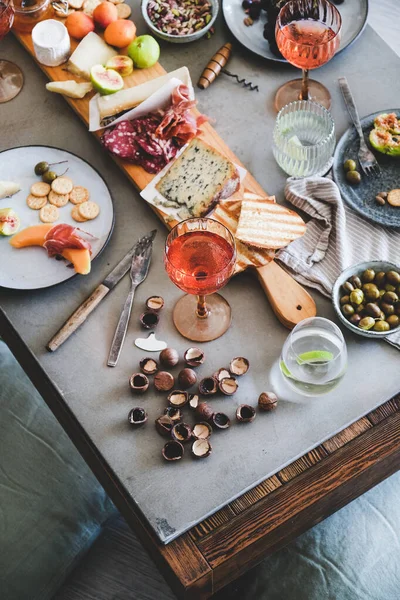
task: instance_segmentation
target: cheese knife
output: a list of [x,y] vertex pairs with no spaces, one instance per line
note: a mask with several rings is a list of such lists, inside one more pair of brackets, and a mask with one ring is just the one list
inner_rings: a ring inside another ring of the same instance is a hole
[[140,246],[141,249],[145,245],[152,247],[152,242],[158,230],[154,230],[141,238],[128,252],[103,281],[67,320],[46,346],[47,351],[53,352],[59,348],[70,336],[82,324],[98,305],[101,301],[119,282],[130,269],[132,264],[132,259]]

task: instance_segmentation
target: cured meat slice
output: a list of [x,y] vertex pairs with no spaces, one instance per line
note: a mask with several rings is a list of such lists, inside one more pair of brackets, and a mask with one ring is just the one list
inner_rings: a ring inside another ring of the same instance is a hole
[[53,257],[57,255],[61,255],[65,249],[87,249],[91,252],[91,244],[78,235],[78,229],[68,224],[58,224],[51,228],[46,235],[43,245],[46,249],[49,257]]

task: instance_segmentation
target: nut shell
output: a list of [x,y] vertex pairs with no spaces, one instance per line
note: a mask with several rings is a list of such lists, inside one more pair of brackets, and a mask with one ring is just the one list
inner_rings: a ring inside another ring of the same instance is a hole
[[169,405],[169,406],[177,408],[183,407],[188,402],[189,398],[188,394],[186,391],[180,390],[174,390],[169,394],[167,398]]
[[154,359],[149,357],[145,357],[140,361],[139,365],[142,372],[143,373],[147,375],[152,375],[158,371],[158,363]]
[[146,329],[150,329],[154,328],[158,325],[159,319],[159,315],[154,311],[145,311],[140,317],[140,321],[142,325],[142,327]]
[[164,446],[162,450],[162,455],[166,461],[174,461],[179,460],[183,457],[184,453],[184,448],[180,441],[172,440],[167,442]]
[[197,394],[189,394],[189,405],[192,410],[196,409],[199,403],[199,395]]
[[172,429],[171,434],[172,438],[177,441],[184,443],[188,442],[192,436],[192,429],[188,424],[184,423],[176,423]]
[[234,357],[230,363],[229,369],[231,374],[235,376],[241,376],[245,374],[249,369],[249,362],[246,358],[242,357]]
[[129,423],[134,426],[140,426],[144,424],[147,420],[148,419],[148,415],[147,413],[143,408],[139,407],[135,407],[129,412],[128,419]]
[[254,420],[256,416],[256,412],[253,406],[241,404],[237,409],[236,412],[236,419],[240,422],[250,422]]
[[204,363],[205,357],[205,352],[200,349],[195,347],[191,347],[186,350],[184,354],[184,360],[186,364],[192,367],[196,367]]
[[171,390],[174,386],[175,380],[172,374],[168,372],[164,371],[159,371],[154,378],[154,384],[155,388],[159,391],[167,391]]
[[258,407],[263,411],[271,411],[277,408],[278,399],[275,393],[271,392],[264,392],[260,394],[258,401]]
[[169,406],[164,409],[164,414],[168,416],[173,422],[175,424],[180,421],[181,421],[182,417],[182,414],[180,408],[173,406]]
[[231,377],[231,375],[230,371],[226,368],[221,368],[212,376],[220,382],[222,379]]
[[195,424],[192,429],[192,438],[196,440],[197,439],[207,439],[211,436],[212,430],[211,426],[206,422],[201,422]]
[[174,423],[172,419],[168,416],[167,415],[163,415],[161,416],[155,420],[155,423],[156,429],[160,435],[166,436],[170,436]]
[[193,369],[188,368],[184,368],[179,372],[178,377],[178,383],[181,389],[187,389],[193,386],[197,381],[197,376]]
[[219,383],[219,388],[222,393],[226,395],[234,395],[237,390],[239,386],[235,378],[233,377],[229,377],[227,378],[223,378]]
[[218,384],[217,380],[213,377],[207,377],[203,379],[202,379],[199,384],[199,390],[200,394],[205,395],[211,395],[216,393],[218,389]]
[[157,312],[161,310],[164,306],[164,299],[160,296],[152,296],[147,299],[145,304],[147,309],[151,311]]
[[215,428],[220,429],[226,429],[230,427],[231,423],[229,418],[225,413],[217,412],[212,415],[212,423]]
[[214,412],[211,406],[204,402],[200,402],[196,408],[195,410],[196,416],[207,421],[209,421],[212,417],[214,413]]
[[212,448],[210,442],[206,439],[198,439],[193,442],[191,450],[192,454],[195,458],[204,458],[208,457],[211,453],[212,452]]
[[133,393],[144,393],[148,389],[149,385],[149,381],[146,375],[139,373],[135,373],[130,376],[129,383],[130,387]]
[[171,348],[166,348],[160,352],[159,359],[162,364],[167,367],[172,367],[176,365],[179,361],[179,355],[177,351],[175,349]]

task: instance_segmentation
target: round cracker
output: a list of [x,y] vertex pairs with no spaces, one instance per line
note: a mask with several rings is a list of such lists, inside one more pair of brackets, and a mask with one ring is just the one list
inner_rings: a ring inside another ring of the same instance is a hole
[[51,189],[58,194],[63,195],[68,194],[72,191],[73,187],[73,183],[71,179],[70,178],[61,176],[62,177],[58,177],[52,182],[51,187]]
[[118,19],[126,19],[130,17],[132,12],[132,11],[129,5],[124,3],[117,4],[117,9]]
[[82,8],[84,1],[85,0],[68,0],[68,5],[70,8],[78,10]]
[[69,199],[71,203],[76,205],[85,202],[89,199],[89,192],[86,187],[80,186],[74,186],[72,190],[69,195]]
[[394,189],[389,192],[387,197],[387,201],[391,206],[398,207],[400,206],[400,189]]
[[49,194],[48,199],[49,203],[59,208],[64,206],[68,203],[69,199],[69,194],[63,194],[65,195],[58,194],[52,190],[51,190]]
[[30,193],[35,196],[38,197],[44,197],[48,195],[51,189],[49,184],[45,182],[36,182],[31,186],[30,191]]
[[43,223],[52,223],[58,220],[59,216],[59,209],[55,206],[51,204],[47,204],[47,205],[43,207],[40,211],[39,215],[40,219]]
[[29,208],[33,210],[39,210],[44,207],[47,203],[47,196],[40,197],[30,194],[27,198],[26,202]]
[[87,220],[86,218],[82,217],[79,213],[79,205],[76,205],[72,208],[71,213],[71,217],[76,221],[80,223],[86,222]]
[[92,17],[93,15],[94,9],[101,3],[100,0],[85,0],[83,4],[83,12]]
[[108,0],[112,3],[116,5],[121,4],[125,2],[125,0]]
[[78,211],[81,217],[85,218],[87,220],[91,220],[95,218],[99,215],[100,211],[98,204],[92,201],[88,201],[78,205]]
[[77,11],[73,10],[75,9],[70,9],[68,8],[67,10],[58,8],[57,7],[56,5],[53,5],[55,15],[59,18],[64,19],[65,19],[71,14]]

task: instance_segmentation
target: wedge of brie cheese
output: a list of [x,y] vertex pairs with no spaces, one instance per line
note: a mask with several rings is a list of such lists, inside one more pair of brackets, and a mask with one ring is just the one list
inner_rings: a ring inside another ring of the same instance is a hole
[[83,38],[71,56],[67,64],[67,70],[76,75],[85,79],[90,80],[90,71],[93,66],[98,64],[105,65],[110,59],[118,54],[114,49],[104,42],[104,40],[94,32],[90,32]]
[[78,83],[74,80],[67,80],[69,81],[51,82],[46,84],[46,89],[51,92],[57,93],[76,99],[80,99],[84,97],[87,93],[93,90],[93,87],[91,83]]
[[1,199],[12,196],[13,195],[20,191],[21,187],[18,183],[13,182],[9,181],[0,181],[0,199]]

